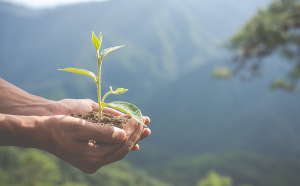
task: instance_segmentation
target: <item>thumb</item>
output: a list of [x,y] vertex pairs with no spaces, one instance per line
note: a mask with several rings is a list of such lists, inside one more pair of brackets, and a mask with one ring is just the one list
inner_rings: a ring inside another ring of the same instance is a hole
[[119,128],[111,126],[105,126],[97,125],[87,122],[84,126],[84,127],[80,133],[80,140],[94,140],[105,143],[118,143],[123,141],[126,139],[126,135],[125,131]]

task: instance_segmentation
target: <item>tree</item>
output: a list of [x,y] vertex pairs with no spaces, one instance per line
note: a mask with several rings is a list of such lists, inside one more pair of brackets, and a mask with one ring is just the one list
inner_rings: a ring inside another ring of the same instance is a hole
[[271,85],[271,89],[275,89],[279,88],[284,90],[291,91],[295,89],[295,85],[300,77],[300,0],[274,0],[267,9],[260,9],[254,17],[249,21],[246,24],[237,34],[232,37],[227,45],[227,47],[235,51],[236,55],[233,59],[233,67],[232,72],[234,75],[243,73],[241,77],[245,78],[254,77],[260,75],[262,60],[274,53],[278,52],[293,63],[293,67],[287,76],[287,78],[282,78],[274,81]]
[[0,161],[0,185],[9,186],[40,186],[38,185],[48,186],[57,185],[60,180],[60,173],[58,167],[53,159],[39,151],[34,149],[29,149],[25,151],[20,151],[14,148],[8,148],[6,151],[3,146],[0,150],[0,159],[4,160],[6,161]]
[[197,186],[232,186],[232,179],[228,176],[222,176],[217,173],[214,171],[210,171],[205,178],[202,179],[198,181]]

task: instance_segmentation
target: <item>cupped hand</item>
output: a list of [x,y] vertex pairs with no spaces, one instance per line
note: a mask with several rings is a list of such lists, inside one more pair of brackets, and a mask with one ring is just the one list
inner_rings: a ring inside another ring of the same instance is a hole
[[[52,103],[52,108],[50,116],[51,114],[56,115],[76,113],[87,113],[93,111],[99,111],[98,103],[94,102],[93,100],[87,99],[62,99],[64,100],[57,101]],[[121,116],[130,118],[130,116],[129,116],[109,107],[105,107],[102,112],[109,113],[110,113],[116,116]],[[151,133],[150,129],[146,128],[141,138],[142,139],[148,137]],[[144,122],[147,126],[150,122],[150,120],[148,117],[144,117]],[[136,145],[133,150],[139,150],[139,147],[140,146]]]
[[[99,126],[77,118],[59,115],[59,116],[42,117],[44,118],[43,124],[39,126],[37,135],[38,141],[36,148],[44,150],[52,154],[76,167],[86,173],[95,173],[100,167],[119,160],[125,157],[130,152],[138,149],[137,145],[138,141],[150,135],[150,130],[145,130],[142,125],[132,118],[129,121],[122,130],[111,126]],[[143,119],[146,124],[150,122],[149,118],[145,117]],[[90,140],[97,140],[96,144],[90,142]],[[113,109],[109,110],[113,112]]]
[[53,101],[49,106],[49,110],[48,108],[49,113],[46,114],[48,115],[65,115],[73,113],[87,113],[93,111],[99,111],[99,108],[97,103],[90,99],[63,99],[59,101]]

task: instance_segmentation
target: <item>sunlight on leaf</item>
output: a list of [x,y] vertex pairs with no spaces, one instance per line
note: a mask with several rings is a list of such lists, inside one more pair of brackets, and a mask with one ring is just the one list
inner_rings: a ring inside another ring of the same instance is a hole
[[118,101],[113,101],[115,102],[107,103],[102,103],[102,107],[108,106],[109,107],[116,109],[129,115],[142,124],[146,127],[147,127],[144,123],[142,119],[142,114],[140,110],[134,105],[126,102]]
[[58,70],[70,72],[75,73],[87,75],[93,78],[96,83],[97,81],[97,79],[94,73],[90,71],[82,69],[70,68],[67,68],[63,69],[58,69]]
[[123,44],[122,46],[118,46],[105,49],[100,53],[100,57],[102,61],[104,57],[113,51],[124,46]]
[[98,37],[99,43],[100,41],[100,45],[101,47],[102,40],[102,36],[101,31]]
[[92,33],[92,41],[95,47],[95,48],[97,52],[100,48],[101,44],[99,40],[95,35],[93,31]]

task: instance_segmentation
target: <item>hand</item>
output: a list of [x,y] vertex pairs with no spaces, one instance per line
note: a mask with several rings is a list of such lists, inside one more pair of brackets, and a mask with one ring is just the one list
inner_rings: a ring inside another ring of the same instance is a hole
[[[62,114],[81,113],[87,113],[91,111],[99,111],[99,108],[97,103],[89,99],[64,99],[53,103],[52,109],[53,108],[54,108],[51,113],[52,114]],[[110,113],[116,116],[118,116],[129,117],[129,116],[111,108],[107,107],[103,108],[103,112]],[[151,134],[151,133],[150,129],[146,128],[142,137],[142,139],[143,139]],[[132,151],[139,150],[139,146],[137,145],[136,144]],[[149,117],[145,117],[145,120],[148,125],[150,121]]]
[[[140,139],[147,137],[150,133],[150,129],[144,130],[144,127],[132,118],[129,121],[122,130],[114,127],[106,126],[98,126],[81,119],[64,116],[56,116],[47,118],[45,124],[40,126],[39,131],[43,131],[38,138],[42,139],[37,148],[39,148],[53,154],[59,158],[67,162],[88,174],[93,173],[103,166],[119,160],[125,157],[130,152],[139,148],[136,145]],[[143,119],[146,124],[150,122],[149,118],[144,117]],[[92,139],[97,141],[96,145],[90,142]]]
[[[70,99],[66,99],[58,101],[52,101],[30,94],[0,78],[0,146],[13,146],[38,148],[49,152],[64,160],[74,166],[87,173],[93,173],[102,166],[121,159],[129,152],[140,149],[136,142],[150,135],[151,131],[147,128],[145,129],[133,119],[130,119],[129,123],[122,129],[105,126],[97,126],[86,121],[62,115],[81,112],[86,113],[92,111],[98,111],[98,104],[91,100],[87,99],[78,100]],[[102,112],[108,112],[118,116],[130,117],[112,109],[105,107]],[[143,120],[146,125],[150,123],[150,119],[144,116]],[[97,144],[88,143],[91,140],[98,140]]]
[[30,94],[27,92],[19,88],[0,78],[0,113],[6,114],[17,115],[23,115],[30,116],[28,115],[45,116],[62,115],[81,112],[86,113],[92,111],[98,111],[98,105],[94,101],[87,99],[81,99],[77,100],[73,99],[65,99],[58,101],[54,101]]
[[[48,152],[69,163],[86,173],[93,173],[103,166],[123,158],[130,152],[138,149],[137,145],[138,141],[150,135],[150,130],[145,128],[134,119],[130,119],[123,129],[119,129],[111,126],[99,126],[80,119],[62,115],[54,116],[45,116],[41,117],[35,116],[21,116],[0,114],[0,146],[12,146],[37,148]],[[143,120],[145,124],[149,124],[150,120],[145,116]],[[96,140],[97,144],[89,143],[90,140]]]

